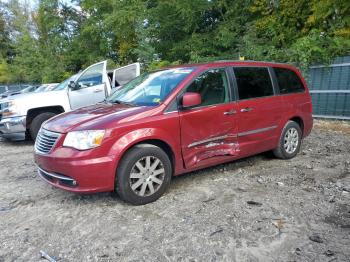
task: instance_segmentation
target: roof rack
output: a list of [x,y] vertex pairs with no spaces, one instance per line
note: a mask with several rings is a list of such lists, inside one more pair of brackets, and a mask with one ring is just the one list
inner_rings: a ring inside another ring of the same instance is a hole
[[270,61],[266,61],[250,60],[216,60],[215,62],[214,60],[214,64],[216,62],[250,62],[265,63],[281,64],[287,64],[289,63],[285,63]]

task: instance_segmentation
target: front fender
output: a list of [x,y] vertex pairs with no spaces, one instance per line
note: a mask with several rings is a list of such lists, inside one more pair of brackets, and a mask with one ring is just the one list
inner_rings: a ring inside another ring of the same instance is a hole
[[146,142],[150,140],[158,140],[163,142],[167,144],[171,149],[173,151],[175,163],[174,164],[176,174],[179,169],[181,169],[180,163],[179,165],[177,160],[181,159],[181,149],[179,140],[180,138],[180,134],[174,136],[174,133],[170,133],[163,129],[159,128],[144,128],[140,129],[134,130],[125,134],[115,141],[108,154],[115,157],[115,163],[117,168],[119,162],[128,149],[132,148],[135,145],[142,142]]

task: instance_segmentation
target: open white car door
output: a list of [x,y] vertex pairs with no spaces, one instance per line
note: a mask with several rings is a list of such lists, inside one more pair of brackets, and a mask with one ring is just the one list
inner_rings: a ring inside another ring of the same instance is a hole
[[130,81],[136,77],[140,75],[140,63],[134,63],[123,67],[115,69],[113,72],[113,77],[112,84],[113,82],[113,87],[118,88],[118,87],[123,85]]
[[98,103],[103,101],[110,93],[111,87],[110,82],[108,78],[107,71],[107,61],[103,61],[92,65],[87,68],[79,75],[75,81],[75,89],[69,88],[68,92],[71,108],[73,110],[82,107]]

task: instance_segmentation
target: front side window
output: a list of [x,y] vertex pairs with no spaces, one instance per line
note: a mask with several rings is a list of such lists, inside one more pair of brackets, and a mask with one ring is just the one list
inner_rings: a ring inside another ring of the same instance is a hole
[[289,69],[281,68],[274,68],[275,73],[277,81],[279,86],[280,94],[286,94],[293,93],[304,92],[304,88],[303,84],[300,79],[295,72]]
[[81,89],[93,86],[99,85],[103,83],[103,77],[104,63],[99,63],[101,64],[94,65],[87,69],[79,78],[77,82],[78,86],[79,84],[79,89]]
[[274,94],[271,79],[267,68],[259,67],[235,67],[234,72],[236,79],[238,88],[239,100],[270,96]]
[[158,105],[165,100],[168,96],[178,85],[181,82],[190,74],[193,72],[194,68],[175,68],[160,71],[142,74],[125,85],[110,96],[106,101],[113,103],[127,103],[140,106],[154,106]]
[[65,80],[59,84],[54,88],[51,90],[56,91],[63,90],[67,88],[69,83],[75,80],[77,76],[78,75],[74,75],[69,78]]
[[187,87],[186,92],[195,92],[201,94],[202,103],[198,106],[205,106],[229,102],[229,90],[227,77],[225,69],[213,69],[206,72],[198,77]]

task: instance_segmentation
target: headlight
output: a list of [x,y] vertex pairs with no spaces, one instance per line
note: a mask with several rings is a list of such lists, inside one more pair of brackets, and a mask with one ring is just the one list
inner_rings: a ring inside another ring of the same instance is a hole
[[77,131],[69,132],[66,137],[64,141],[63,146],[67,147],[71,147],[80,150],[86,150],[90,149],[95,148],[101,145],[103,139],[105,134],[105,130],[88,130],[84,131]]
[[17,115],[20,110],[19,109],[18,105],[16,105],[15,101],[10,101],[8,102],[2,103],[0,106],[0,113],[5,117]]

